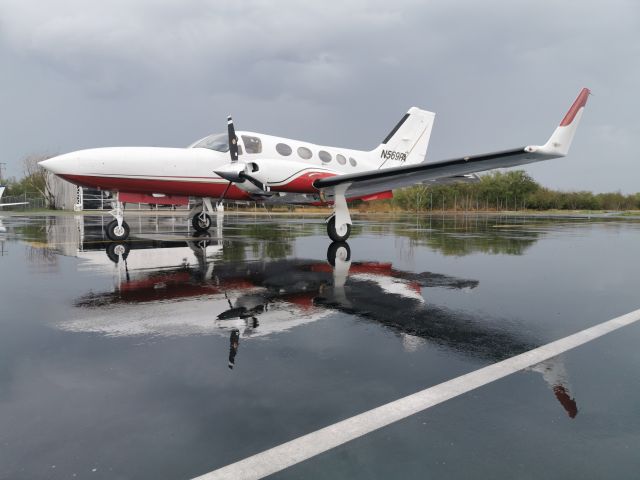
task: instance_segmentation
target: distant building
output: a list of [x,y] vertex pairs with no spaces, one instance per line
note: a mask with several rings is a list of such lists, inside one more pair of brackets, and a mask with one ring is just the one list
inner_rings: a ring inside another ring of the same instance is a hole
[[59,208],[67,210],[72,210],[76,200],[77,192],[78,188],[74,185],[56,176],[51,176],[48,181],[48,184],[51,192],[54,198],[54,204]]
[[65,210],[74,210],[78,211],[88,209],[88,210],[111,208],[111,196],[109,192],[76,186],[67,181],[53,175],[50,180],[50,188],[55,200],[55,205],[59,208]]

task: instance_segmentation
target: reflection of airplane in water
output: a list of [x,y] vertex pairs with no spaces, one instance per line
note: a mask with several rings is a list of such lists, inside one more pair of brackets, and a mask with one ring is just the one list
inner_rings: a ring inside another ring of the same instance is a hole
[[[207,240],[195,238],[189,249],[200,260],[195,263],[183,263],[176,255],[171,268],[158,250],[158,268],[153,268],[151,251],[162,249],[132,250],[125,244],[109,244],[107,253],[120,277],[114,291],[87,295],[77,300],[76,306],[82,310],[81,315],[60,325],[64,330],[97,332],[111,336],[145,335],[162,336],[220,334],[230,336],[229,367],[234,367],[241,339],[271,335],[317,320],[339,311],[377,322],[398,333],[406,349],[414,349],[425,343],[435,344],[461,354],[489,362],[495,362],[534,348],[538,343],[508,330],[489,319],[425,302],[423,288],[474,289],[478,282],[428,272],[416,273],[394,269],[391,263],[369,262],[352,262],[349,247],[346,243],[331,243],[327,253],[328,263],[294,258],[270,260],[220,261],[212,268],[212,260],[220,256],[208,254]],[[577,415],[576,403],[570,396],[562,359],[556,358],[532,368],[543,375],[570,417]],[[145,268],[131,269],[137,255],[146,255]]]
[[[57,228],[49,228],[49,243],[60,244],[67,249],[61,253],[77,257],[84,261],[80,265],[80,269],[114,271],[116,283],[120,285],[119,291],[127,290],[130,283],[136,284],[137,278],[149,271],[155,272],[179,268],[191,270],[195,268],[198,275],[204,277],[211,274],[214,267],[214,262],[222,253],[222,215],[217,218],[216,236],[212,237],[208,235],[183,236],[178,233],[158,233],[136,234],[134,238],[136,254],[129,258],[132,243],[120,243],[108,241],[96,241],[94,237],[102,238],[102,228],[101,224],[85,225],[82,217],[78,217],[77,228],[68,230],[79,230],[73,233],[78,237],[75,241],[68,241],[69,231],[61,233],[64,238],[50,238]],[[185,271],[182,276],[174,276],[172,288],[176,288],[191,275]],[[114,263],[117,268],[113,269]]]

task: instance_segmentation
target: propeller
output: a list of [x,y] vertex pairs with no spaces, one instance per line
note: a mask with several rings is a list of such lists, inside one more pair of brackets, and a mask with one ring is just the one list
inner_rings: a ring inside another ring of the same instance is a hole
[[[214,172],[221,177],[229,181],[229,184],[225,190],[220,201],[222,200],[232,183],[242,183],[247,180],[261,190],[267,192],[271,189],[267,186],[247,172],[249,165],[243,165],[238,162],[239,151],[238,146],[238,139],[236,135],[233,121],[231,116],[228,116],[228,140],[231,163]],[[252,171],[257,171],[257,169]]]
[[240,171],[238,175],[241,179],[245,179],[247,180],[258,188],[266,192],[267,192],[271,189],[266,185],[264,184],[254,177],[244,171]]

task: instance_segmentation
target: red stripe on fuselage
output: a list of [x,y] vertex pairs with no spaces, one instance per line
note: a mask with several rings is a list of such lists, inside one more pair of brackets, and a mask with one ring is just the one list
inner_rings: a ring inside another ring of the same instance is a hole
[[[86,175],[75,175],[63,174],[59,176],[77,185],[93,188],[123,192],[142,193],[161,193],[165,194],[202,197],[220,197],[227,186],[227,182],[187,181],[167,176],[165,180],[124,177],[109,177]],[[249,193],[232,184],[224,198],[232,200],[247,200],[251,198]]]
[[320,179],[335,176],[335,173],[323,172],[308,172],[283,185],[270,185],[270,188],[275,191],[298,193],[317,193],[318,189],[313,186],[313,182],[318,179]]

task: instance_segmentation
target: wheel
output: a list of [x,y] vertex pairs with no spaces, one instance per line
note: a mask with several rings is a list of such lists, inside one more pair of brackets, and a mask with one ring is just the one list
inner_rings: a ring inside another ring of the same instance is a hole
[[329,237],[335,242],[344,242],[349,238],[351,230],[351,224],[346,224],[342,225],[338,228],[336,228],[335,221],[335,215],[327,222],[327,232]]
[[122,241],[128,239],[130,231],[129,227],[127,223],[123,221],[121,226],[118,226],[118,221],[114,220],[108,224],[106,228],[106,234],[108,238],[114,241]]
[[210,228],[211,224],[211,218],[208,214],[204,213],[198,213],[192,217],[192,225],[195,230],[199,232],[206,232]]
[[334,242],[329,245],[327,252],[327,260],[329,264],[333,267],[335,267],[335,262],[336,258],[337,258],[343,261],[349,261],[351,256],[350,246],[345,242]]
[[114,263],[119,263],[120,258],[126,260],[130,251],[130,246],[125,243],[112,243],[107,246],[106,251],[108,258]]

